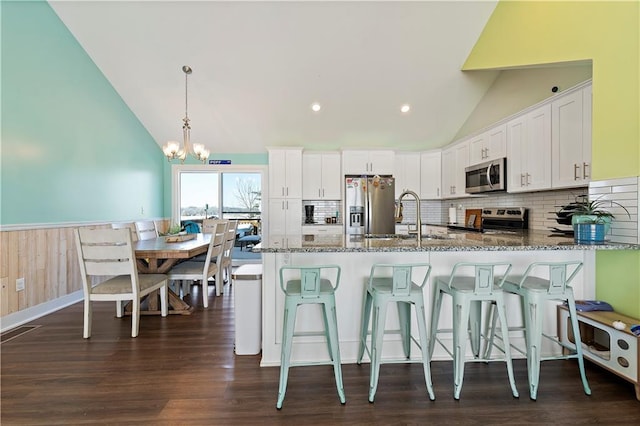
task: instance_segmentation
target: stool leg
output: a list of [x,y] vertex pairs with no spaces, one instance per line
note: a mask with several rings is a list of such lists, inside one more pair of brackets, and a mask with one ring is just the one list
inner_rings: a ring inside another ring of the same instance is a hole
[[421,294],[420,297],[415,303],[415,308],[420,338],[420,346],[422,358],[425,380],[426,385],[430,400],[435,400],[435,395],[433,389],[431,374],[430,370],[429,341],[427,337],[426,317],[423,299]]
[[280,374],[278,398],[276,406],[280,410],[285,396],[288,378],[288,373],[290,362],[291,347],[293,338],[297,305],[295,305],[286,300],[285,304],[282,341]]
[[409,359],[410,357],[411,343],[411,304],[407,302],[397,302],[397,308],[399,317],[400,331],[401,336],[403,344],[403,350],[406,358]]
[[526,333],[527,357],[527,365],[530,393],[530,398],[536,401],[539,381],[540,365],[541,360],[542,322],[542,315],[540,311],[540,301],[527,295],[523,296],[524,302],[525,325]]
[[357,364],[361,364],[362,360],[366,347],[366,342],[368,331],[369,322],[371,314],[372,297],[368,290],[365,290],[364,295],[363,311],[361,324],[360,337],[359,351],[357,360]]
[[506,361],[508,375],[512,391],[512,395],[517,398],[520,396],[516,387],[515,382],[511,356],[508,325],[507,322],[506,317],[504,300],[501,293],[496,302],[496,307],[500,320],[502,337],[504,345],[505,363]]
[[472,351],[474,358],[478,359],[480,352],[480,340],[481,336],[480,332],[481,326],[481,313],[482,301],[472,301],[470,304],[469,326],[470,334],[470,339]]
[[334,361],[332,344],[333,344],[330,333],[330,322],[329,317],[327,313],[327,308],[326,303],[321,303],[322,314],[323,318],[325,336],[327,344],[328,350],[329,355],[332,362]]
[[459,399],[463,382],[466,347],[469,319],[470,303],[454,294],[453,297],[453,349],[454,381],[454,397],[457,401]]
[[442,297],[443,293],[438,289],[436,284],[434,291],[432,301],[431,316],[429,340],[429,357],[432,358],[435,346],[437,335],[438,323],[440,315],[440,311],[442,302]]
[[488,308],[488,312],[486,317],[485,332],[485,348],[483,356],[484,359],[490,359],[492,352],[495,335],[495,330],[497,318],[495,310],[495,302],[491,302]]
[[[341,403],[345,405],[346,401],[344,390],[342,377],[340,353],[339,348],[339,343],[337,324],[337,319],[335,301],[332,297],[326,304],[323,304],[323,310],[325,314],[325,322],[327,325],[328,335],[327,337],[328,345],[333,363],[334,374],[335,378],[338,395]],[[329,319],[328,315],[332,315]]]
[[585,373],[581,339],[580,334],[577,316],[573,294],[569,294],[567,299],[570,315],[576,348],[576,352],[578,360],[579,368],[585,394],[587,395],[591,395],[591,391]]
[[377,300],[373,300],[373,317],[371,351],[370,383],[369,396],[369,402],[374,402],[374,397],[377,389],[379,374],[381,355],[383,343],[385,322],[386,322],[386,312],[387,304],[385,300],[380,304]]

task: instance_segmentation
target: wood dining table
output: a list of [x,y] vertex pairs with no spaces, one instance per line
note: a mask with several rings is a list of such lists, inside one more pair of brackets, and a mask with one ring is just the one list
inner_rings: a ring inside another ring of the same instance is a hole
[[[190,238],[183,241],[169,242],[170,238],[163,236],[152,239],[138,241],[133,244],[139,273],[166,273],[177,263],[207,252],[211,238],[211,234],[200,234],[188,234],[184,238]],[[169,313],[187,315],[194,311],[192,307],[180,298],[178,294],[169,289]],[[141,314],[151,315],[159,313],[157,296],[152,294],[149,298],[148,310],[141,310]],[[174,240],[181,237],[173,237]]]

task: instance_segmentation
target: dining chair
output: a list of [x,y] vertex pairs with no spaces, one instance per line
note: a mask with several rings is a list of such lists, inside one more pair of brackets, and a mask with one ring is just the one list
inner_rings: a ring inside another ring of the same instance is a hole
[[215,277],[217,287],[222,284],[222,275],[220,266],[224,245],[226,224],[221,223],[216,225],[216,229],[211,233],[211,237],[205,261],[203,262],[192,260],[183,262],[178,264],[169,270],[168,275],[169,279],[173,281],[178,280],[200,280],[202,284],[203,307],[208,308],[208,278]]
[[132,241],[134,243],[138,241],[138,236],[135,224],[134,222],[125,222],[123,223],[112,223],[112,229],[129,229],[131,233]]
[[219,296],[223,289],[224,282],[228,282],[231,287],[231,279],[230,281],[232,265],[232,254],[236,239],[236,232],[238,224],[238,220],[229,220],[228,223],[225,235],[225,240],[222,258],[221,259],[221,267],[224,273],[224,281],[221,286],[216,286],[216,294]]
[[202,233],[212,233],[213,230],[215,230],[215,226],[220,223],[225,223],[228,221],[224,219],[216,219],[210,218],[212,219],[204,219],[202,223]]
[[[131,337],[137,337],[139,331],[140,311],[141,298],[155,291],[160,290],[162,316],[166,316],[168,312],[168,279],[166,274],[138,274],[136,260],[132,242],[132,236],[129,229],[91,229],[83,228],[74,230],[84,294],[84,324],[83,337],[88,339],[91,335],[92,315],[92,301],[116,301],[116,317],[123,317],[123,301],[132,301],[132,324]],[[92,276],[101,278],[106,276],[111,277],[93,286]]]
[[146,240],[153,239],[158,237],[158,231],[156,226],[155,221],[135,221],[135,227],[138,239],[139,240]]

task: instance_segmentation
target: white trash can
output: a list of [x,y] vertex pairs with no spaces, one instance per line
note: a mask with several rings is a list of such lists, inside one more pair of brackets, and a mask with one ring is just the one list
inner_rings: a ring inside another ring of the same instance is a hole
[[235,331],[235,351],[236,355],[252,355],[259,354],[261,350],[261,310],[262,264],[246,264],[239,267],[232,274],[234,293]]

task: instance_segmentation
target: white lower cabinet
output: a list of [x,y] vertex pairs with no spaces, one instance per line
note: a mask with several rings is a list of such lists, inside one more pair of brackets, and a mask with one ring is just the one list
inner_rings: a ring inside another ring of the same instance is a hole
[[302,231],[302,199],[292,199],[274,198],[269,201],[269,218],[268,231],[270,236],[301,235]]

